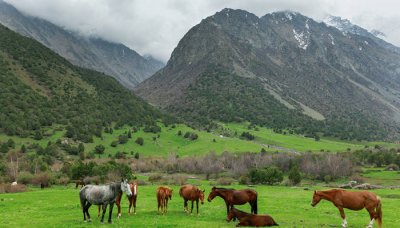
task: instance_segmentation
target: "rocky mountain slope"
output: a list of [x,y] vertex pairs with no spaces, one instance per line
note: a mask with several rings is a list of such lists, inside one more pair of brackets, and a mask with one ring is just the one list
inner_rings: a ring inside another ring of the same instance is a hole
[[350,139],[385,139],[393,137],[397,134],[400,117],[400,56],[395,48],[366,31],[362,33],[343,32],[334,27],[293,12],[279,12],[266,15],[260,18],[251,13],[241,10],[224,9],[192,28],[181,40],[173,52],[165,68],[160,71],[137,87],[136,93],[151,103],[181,116],[188,121],[195,123],[209,123],[213,121],[247,121],[280,129],[292,129],[301,133],[319,134],[327,135]]
[[67,136],[85,142],[91,142],[94,135],[101,137],[103,128],[115,123],[119,126],[127,124],[134,126],[153,125],[158,120],[168,118],[139,98],[135,96],[133,92],[124,87],[111,77],[98,72],[76,67],[60,56],[31,38],[24,37],[1,25],[0,27],[0,132],[10,135],[17,135],[23,137],[33,136],[38,139],[52,126],[56,124],[67,127]]
[[149,77],[165,65],[163,63],[152,58],[145,58],[133,50],[121,44],[114,43],[95,38],[86,38],[75,33],[68,31],[45,20],[25,15],[20,12],[12,6],[0,0],[0,23],[22,35],[33,38],[62,56],[75,65],[91,69],[111,75],[127,88],[132,88],[140,82]]

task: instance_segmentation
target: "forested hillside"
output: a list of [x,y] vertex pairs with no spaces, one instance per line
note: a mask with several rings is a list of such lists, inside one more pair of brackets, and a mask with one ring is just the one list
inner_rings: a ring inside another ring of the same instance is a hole
[[18,135],[22,137],[32,136],[40,138],[44,127],[59,124],[68,126],[67,136],[86,142],[92,141],[93,135],[101,136],[102,128],[114,122],[118,125],[128,124],[133,125],[153,125],[157,119],[165,119],[167,118],[119,84],[115,79],[101,73],[76,67],[71,64],[66,60],[32,39],[24,37],[0,25],[0,130],[9,135]]

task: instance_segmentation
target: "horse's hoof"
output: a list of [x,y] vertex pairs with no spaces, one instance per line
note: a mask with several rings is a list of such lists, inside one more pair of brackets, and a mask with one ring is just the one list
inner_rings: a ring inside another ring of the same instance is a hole
[[108,221],[109,224],[112,224],[112,221]]

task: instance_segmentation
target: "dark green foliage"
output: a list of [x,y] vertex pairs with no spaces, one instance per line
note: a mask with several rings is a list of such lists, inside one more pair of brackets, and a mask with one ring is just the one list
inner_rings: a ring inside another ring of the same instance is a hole
[[39,140],[43,139],[43,138],[42,134],[40,130],[36,130],[38,131],[35,131],[34,138],[35,140]]
[[121,152],[119,151],[113,156],[117,159],[122,159],[126,158],[126,154],[127,156],[126,152]]
[[288,178],[291,183],[291,184],[296,185],[300,183],[301,181],[301,175],[299,170],[297,166],[293,166],[290,170],[289,173]]
[[85,151],[85,148],[83,143],[79,143],[78,148],[78,152],[81,153]]
[[110,145],[113,147],[118,147],[116,146],[120,143],[117,141],[112,141],[112,143]]
[[7,153],[9,151],[9,147],[8,147],[7,143],[2,143],[0,147],[0,152],[3,153]]
[[143,131],[148,133],[149,132],[153,133],[157,133],[161,132],[161,127],[160,127],[157,125],[154,125],[150,126],[145,126],[143,130]]
[[103,154],[105,150],[105,148],[101,143],[99,146],[98,144],[95,148],[95,152],[98,154]]
[[[155,126],[156,121],[160,119],[163,121],[165,116],[147,104],[121,85],[114,79],[101,73],[76,67],[72,65],[67,61],[35,41],[17,34],[0,25],[0,75],[0,130],[6,134],[23,136],[32,135],[37,139],[41,138],[38,132],[44,127],[58,124],[67,125],[66,137],[81,141],[86,143],[93,142],[93,136],[101,137],[103,126],[108,126],[112,123],[116,123],[116,126],[129,125]],[[112,133],[111,126],[108,132]],[[166,117],[170,122],[171,117]]]
[[142,137],[138,137],[135,141],[138,145],[143,146],[144,142],[144,139]]
[[14,140],[10,139],[7,141],[7,143],[8,147],[14,149],[15,148],[15,144]]
[[192,132],[187,132],[184,134],[184,138],[191,140],[196,140],[198,139],[198,135],[196,133]]
[[250,181],[255,184],[265,184],[272,185],[276,183],[280,183],[283,179],[283,173],[278,168],[274,167],[268,167],[264,169],[252,169],[249,174]]
[[26,153],[27,150],[25,144],[22,144],[20,151],[23,153]]
[[121,144],[126,144],[128,141],[128,136],[126,135],[120,135],[118,138],[118,142]]
[[127,135],[129,139],[133,137],[132,136],[131,130],[129,130]]
[[244,132],[241,134],[241,138],[243,138],[249,140],[254,140],[255,136],[248,132]]
[[139,159],[139,153],[137,151],[134,156],[135,159]]
[[182,134],[182,131],[180,129],[177,134],[179,136],[183,135]]

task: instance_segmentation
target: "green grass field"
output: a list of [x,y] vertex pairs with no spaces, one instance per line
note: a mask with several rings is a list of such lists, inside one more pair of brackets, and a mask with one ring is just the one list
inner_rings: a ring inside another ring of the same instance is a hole
[[[1,216],[0,227],[91,227],[100,225],[100,221],[97,217],[97,207],[92,206],[90,210],[92,218],[92,223],[84,223],[79,201],[78,190],[71,185],[67,187],[55,187],[44,190],[34,188],[24,193],[0,194],[0,212]],[[122,218],[116,219],[116,206],[113,215],[113,225],[106,224],[102,226],[117,227],[177,227],[234,227],[235,223],[229,223],[225,222],[226,214],[226,208],[222,199],[216,198],[210,203],[206,201],[204,205],[200,205],[200,215],[188,215],[183,212],[183,201],[178,195],[179,186],[173,186],[174,192],[172,199],[169,204],[169,212],[165,215],[158,214],[155,195],[156,185],[139,186],[138,193],[137,214],[131,216],[127,215],[128,205],[127,199],[124,197],[122,201]],[[338,211],[330,202],[322,201],[314,208],[310,206],[313,191],[295,187],[265,186],[256,186],[259,196],[258,202],[259,214],[269,213],[281,227],[340,227],[341,219]],[[382,197],[384,227],[398,227],[400,220],[398,207],[400,203],[400,189],[394,190],[385,189],[373,191]],[[365,227],[368,223],[369,217],[366,210],[358,211],[345,210],[349,227]],[[200,187],[206,189],[206,197],[212,186],[204,185]],[[238,207],[246,211],[250,211],[249,204]],[[238,189],[245,188],[247,186],[231,186]]]
[[[116,147],[110,147],[113,141],[118,140],[118,136],[126,133],[130,129],[126,127],[114,130],[113,134],[103,133],[103,138],[94,138],[94,143],[85,143],[85,152],[93,151],[96,145],[102,144],[106,148],[104,156],[113,155],[119,151],[126,152],[130,155],[137,152],[142,156],[159,156],[164,157],[174,153],[180,156],[197,155],[203,155],[209,152],[215,152],[218,154],[227,151],[235,153],[248,152],[260,152],[262,148],[268,151],[296,151],[300,152],[311,151],[315,152],[320,151],[340,152],[345,151],[349,148],[353,150],[362,148],[367,145],[372,147],[377,144],[389,148],[400,146],[396,144],[381,142],[349,142],[332,139],[323,138],[319,141],[299,135],[286,134],[286,135],[275,133],[271,129],[263,128],[249,130],[246,124],[220,124],[225,129],[222,131],[230,133],[230,137],[222,136],[223,132],[210,132],[194,130],[187,126],[182,124],[177,124],[175,128],[162,126],[161,133],[157,134],[150,133],[146,133],[141,130],[132,134],[132,138],[125,144],[120,144]],[[65,131],[55,130],[59,126],[45,130],[49,136],[37,141],[29,138],[10,137],[0,133],[0,142],[4,142],[11,138],[16,142],[18,148],[23,144],[37,143],[45,147],[49,141],[55,142],[58,138],[63,138]],[[186,132],[195,132],[199,136],[197,140],[192,141],[183,137],[178,135],[178,131],[182,131],[182,136]],[[255,139],[251,141],[242,139],[238,136],[245,131],[249,132],[255,136]],[[134,142],[138,137],[142,137],[144,141],[143,147]]]

